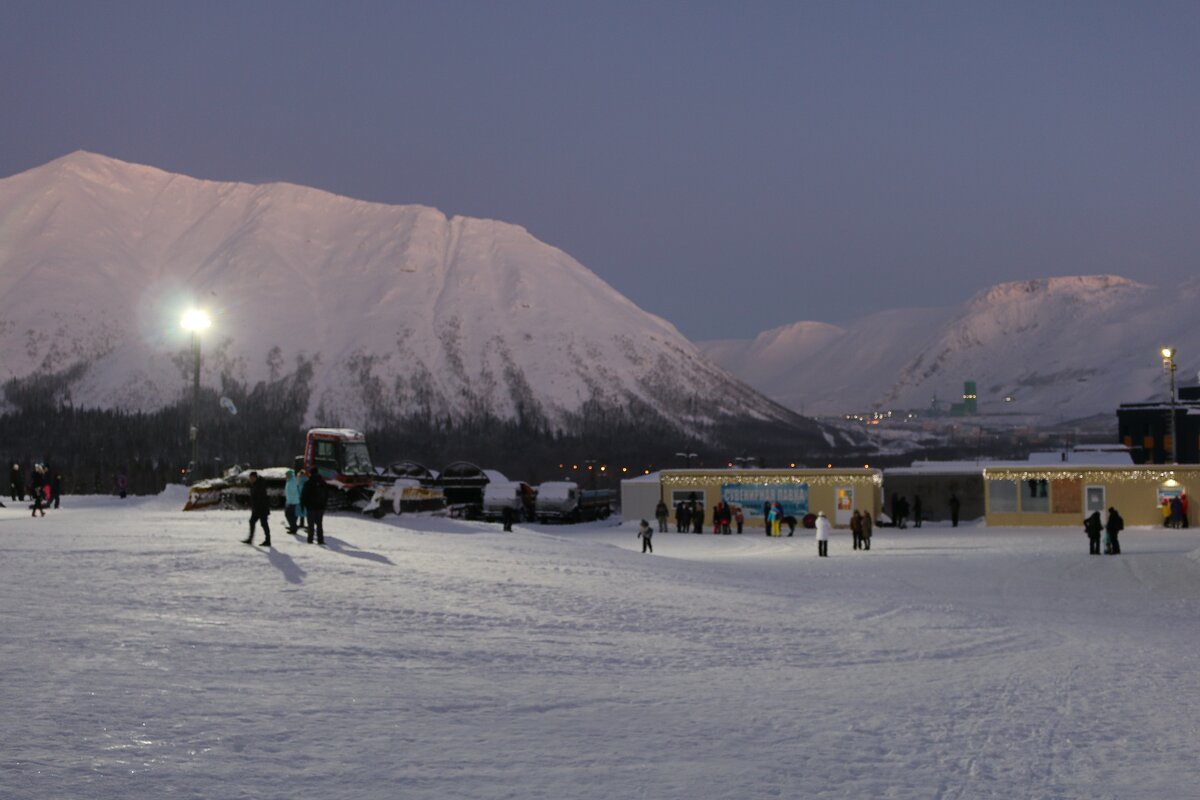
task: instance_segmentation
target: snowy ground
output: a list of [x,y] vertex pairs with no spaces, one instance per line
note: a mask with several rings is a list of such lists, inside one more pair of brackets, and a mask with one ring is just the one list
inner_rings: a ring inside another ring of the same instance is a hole
[[66,507],[34,521],[19,509],[0,509],[1,798],[730,798],[1175,798],[1195,796],[1200,699],[1200,534],[1133,529],[1124,534],[1122,557],[1089,557],[1083,531],[928,527],[900,532],[879,530],[870,553],[853,553],[843,533],[821,561],[810,538],[658,534],[655,556],[642,556],[631,526],[546,527],[503,534],[494,526],[407,517],[380,523],[348,515],[329,518],[329,548],[317,548],[277,530],[273,551],[241,545],[245,513],[183,513],[181,493],[152,499],[67,498]]

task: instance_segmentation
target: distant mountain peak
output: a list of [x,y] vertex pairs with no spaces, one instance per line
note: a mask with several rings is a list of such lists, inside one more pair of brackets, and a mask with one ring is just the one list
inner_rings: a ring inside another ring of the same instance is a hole
[[972,298],[969,305],[974,309],[984,306],[1016,302],[1027,302],[1033,299],[1067,296],[1083,299],[1102,293],[1133,289],[1141,290],[1149,287],[1118,275],[1079,275],[1047,278],[998,284],[979,293]]
[[[836,327],[798,323],[762,333],[753,340],[706,344],[706,354],[768,395],[807,413],[840,414],[876,409],[926,409],[934,397],[955,397],[967,380],[977,381],[980,408],[990,413],[1081,417],[1114,412],[1118,404],[1161,395],[1163,378],[1157,353],[1163,344],[1200,340],[1200,325],[1193,310],[1200,302],[1200,281],[1185,282],[1165,291],[1116,275],[1082,275],[1003,283],[986,289],[960,305],[943,308],[883,311]],[[1179,374],[1195,374],[1200,352],[1188,353]]]

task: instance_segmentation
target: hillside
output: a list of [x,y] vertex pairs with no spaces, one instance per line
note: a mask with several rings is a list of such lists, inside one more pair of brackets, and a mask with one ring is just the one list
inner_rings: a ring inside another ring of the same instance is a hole
[[670,323],[643,311],[561,250],[539,241],[521,227],[496,221],[447,216],[428,206],[367,203],[291,184],[258,185],[203,181],[80,151],[0,182],[0,349],[5,353],[0,378],[49,382],[59,400],[81,407],[153,410],[178,402],[189,390],[190,343],[177,322],[192,303],[208,309],[215,323],[203,339],[203,386],[215,391],[290,378],[289,391],[306,393],[307,421],[362,426],[401,416],[456,421],[491,417],[568,430],[584,409],[600,408],[689,428],[740,419],[805,427],[806,423],[708,362]]
[[1083,276],[1001,284],[984,291],[958,307],[885,311],[837,326],[806,321],[762,333],[753,340],[704,343],[700,346],[711,358],[781,403],[807,414],[839,414],[874,409],[926,409],[936,396],[943,408],[961,396],[964,380],[976,380],[981,412],[1012,413],[1058,419],[1113,413],[1119,403],[1165,397],[1167,390],[1158,352],[1165,343],[1179,347],[1179,382],[1190,382],[1200,361],[1200,352],[1188,352],[1187,343],[1200,340],[1200,323],[1193,312],[1200,300],[1200,281],[1168,289],[1143,285],[1117,276]]

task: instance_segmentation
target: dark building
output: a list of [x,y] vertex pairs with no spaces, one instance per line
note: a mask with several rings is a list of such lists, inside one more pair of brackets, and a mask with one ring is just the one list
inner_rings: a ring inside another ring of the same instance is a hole
[[1182,464],[1200,464],[1200,386],[1179,387],[1175,407],[1175,422],[1178,439],[1178,455],[1173,459],[1171,453],[1171,405],[1169,401],[1152,403],[1132,403],[1120,405],[1117,412],[1120,441],[1129,448],[1134,462],[1138,464],[1176,462]]

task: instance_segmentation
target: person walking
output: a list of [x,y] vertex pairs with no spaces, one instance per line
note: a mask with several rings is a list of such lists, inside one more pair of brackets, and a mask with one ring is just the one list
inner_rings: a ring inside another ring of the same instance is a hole
[[61,471],[55,470],[50,481],[50,501],[55,509],[60,508],[60,502],[63,479]]
[[298,510],[300,502],[300,484],[294,469],[288,469],[286,473],[286,479],[284,492],[285,496],[284,510],[289,534],[295,535],[298,529]]
[[705,508],[703,503],[693,503],[691,511],[691,517],[693,525],[693,533],[698,534],[702,534],[704,530],[705,514]]
[[[297,474],[297,484],[300,494],[301,499],[296,510],[298,528],[308,528],[308,523],[307,514],[303,500],[304,495],[303,491],[305,486],[309,479],[309,469],[300,469]],[[315,471],[315,466],[310,471]]]
[[861,515],[861,523],[862,533],[861,538],[863,550],[870,551],[871,540],[873,529],[873,520],[871,514],[865,513]]
[[919,495],[914,495],[912,510],[913,527],[920,528],[922,524],[922,502]]
[[10,471],[10,481],[11,499],[15,502],[23,502],[25,494],[25,487],[20,465],[14,461]]
[[815,536],[818,547],[818,557],[828,557],[828,544],[832,526],[823,511],[819,511],[815,523]]
[[270,533],[268,519],[270,511],[269,500],[266,489],[266,484],[260,478],[256,471],[251,471],[249,476],[251,516],[249,522],[249,536],[242,541],[247,544],[252,544],[257,523],[261,522],[264,537],[260,546],[271,548]]
[[328,488],[319,471],[314,467],[301,492],[301,504],[307,516],[307,540],[310,544],[314,542],[314,534],[318,545],[324,545],[323,519],[328,501]]
[[128,481],[126,474],[122,471],[116,477],[116,487],[120,498],[124,499],[127,497]]
[[658,525],[658,532],[667,532],[668,528],[668,524],[669,510],[664,501],[660,499],[655,510],[655,515]]
[[653,553],[651,540],[653,535],[653,531],[647,520],[642,518],[637,535],[642,541],[642,553]]
[[1103,527],[1099,511],[1095,511],[1089,517],[1084,520],[1084,525],[1085,531],[1089,539],[1089,554],[1100,554],[1100,538]]
[[737,534],[742,534],[744,525],[744,513],[741,506],[734,506],[734,519],[736,523]]
[[956,494],[952,493],[949,500],[949,505],[952,524],[952,527],[957,527],[959,522],[960,502]]
[[859,510],[855,510],[852,515],[850,522],[850,527],[852,535],[852,550],[860,550],[862,547],[862,515]]
[[1109,543],[1108,554],[1120,554],[1119,533],[1124,527],[1123,519],[1114,507],[1108,508],[1108,516],[1105,524],[1105,528]]
[[44,506],[45,500],[45,495],[44,490],[45,482],[44,467],[40,464],[35,464],[32,477],[31,494],[33,500],[32,513],[30,517],[45,516]]

